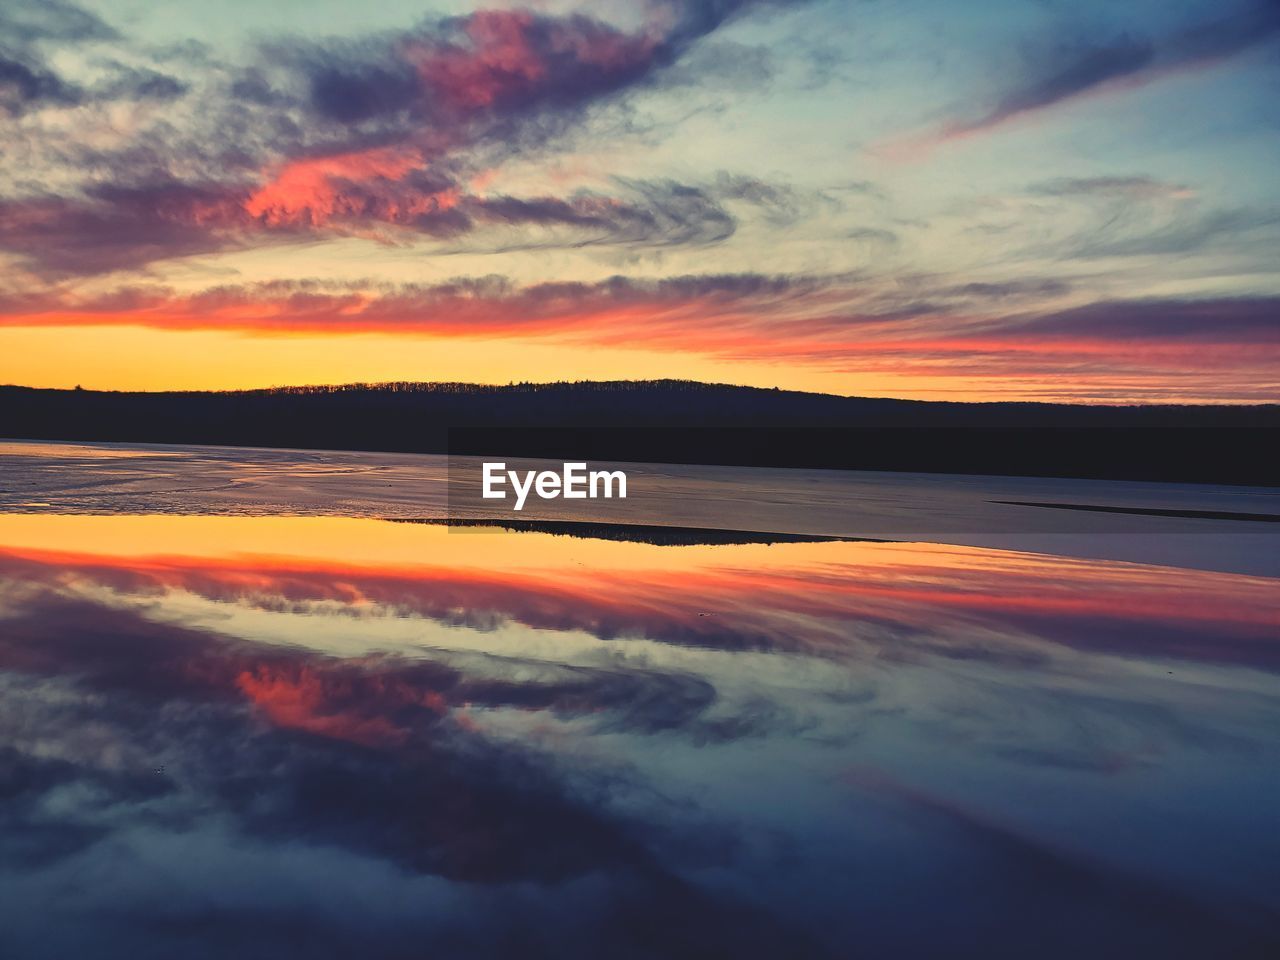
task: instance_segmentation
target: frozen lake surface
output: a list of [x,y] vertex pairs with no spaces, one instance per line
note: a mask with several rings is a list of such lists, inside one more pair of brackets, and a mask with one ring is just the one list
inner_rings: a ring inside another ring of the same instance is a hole
[[[481,475],[477,459],[426,455],[147,445],[0,442],[0,510],[30,512],[199,514],[244,516],[305,515],[397,519],[440,519],[448,516],[620,523],[973,545],[1271,575],[1280,575],[1279,524],[1250,518],[1280,519],[1280,490],[1248,487],[946,475],[639,464],[592,465],[629,472],[628,500],[530,501],[522,513],[513,513],[509,501],[482,501],[474,494]],[[1230,519],[1062,509],[1063,503],[1120,510],[1226,514]],[[510,460],[508,467],[533,467],[538,463]],[[450,510],[450,494],[466,507]]]

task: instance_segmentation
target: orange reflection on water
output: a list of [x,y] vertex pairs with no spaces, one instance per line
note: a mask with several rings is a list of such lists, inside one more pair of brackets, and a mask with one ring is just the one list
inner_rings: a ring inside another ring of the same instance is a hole
[[[976,635],[986,650],[1011,654],[1048,643],[1126,655],[1170,657],[1280,669],[1280,593],[1268,578],[931,544],[824,542],[673,547],[533,534],[458,532],[439,526],[352,519],[0,515],[0,561],[6,574],[70,588],[92,584],[126,596],[160,597],[178,593],[261,609],[362,616],[377,613],[463,623],[480,615],[545,630],[580,631],[605,639],[636,637],[682,645],[840,656],[902,652],[921,642],[934,653],[974,656]],[[237,684],[280,722],[307,723],[308,679],[250,674]]]

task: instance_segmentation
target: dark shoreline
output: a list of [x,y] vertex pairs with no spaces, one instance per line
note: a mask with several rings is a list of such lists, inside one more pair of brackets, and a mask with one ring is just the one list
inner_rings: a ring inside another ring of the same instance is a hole
[[1025,403],[958,403],[859,398],[672,381],[530,384],[494,387],[459,384],[401,384],[231,392],[136,393],[0,387],[0,435],[12,438],[84,442],[158,443],[595,460],[601,461],[890,471],[1279,486],[1280,470],[1266,453],[1280,434],[1280,406],[1095,406]]
[[862,542],[883,543],[892,541],[852,537],[746,531],[719,528],[600,522],[596,521],[451,518],[407,518],[385,517],[388,522],[440,526],[477,532],[539,533],[560,537],[646,544],[653,546],[729,546],[798,543]]

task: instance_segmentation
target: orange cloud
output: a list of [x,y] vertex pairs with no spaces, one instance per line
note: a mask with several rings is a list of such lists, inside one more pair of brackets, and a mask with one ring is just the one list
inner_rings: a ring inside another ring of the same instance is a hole
[[[301,224],[319,227],[328,224],[337,217],[361,217],[394,222],[416,215],[450,209],[458,203],[459,192],[451,187],[432,192],[387,191],[370,194],[368,188],[381,182],[391,184],[401,180],[407,173],[424,168],[425,161],[420,150],[405,146],[395,146],[354,153],[287,161],[280,166],[271,180],[251,194],[244,203],[246,214],[270,226]],[[358,182],[366,188],[359,194],[348,192],[344,186]]]
[[545,78],[548,69],[529,40],[528,32],[534,23],[534,15],[527,11],[484,10],[474,14],[466,21],[465,32],[475,46],[469,50],[457,48],[408,47],[408,57],[415,63],[425,85],[454,105],[466,108],[489,107],[502,97],[527,89]]

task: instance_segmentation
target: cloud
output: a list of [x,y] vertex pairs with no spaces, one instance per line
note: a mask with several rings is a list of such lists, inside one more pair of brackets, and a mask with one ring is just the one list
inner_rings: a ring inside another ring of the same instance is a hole
[[976,281],[960,284],[948,289],[946,292],[953,295],[981,298],[990,301],[1000,301],[1030,297],[1035,298],[1050,298],[1062,296],[1070,292],[1072,288],[1069,282],[1053,278],[1038,278],[1036,279],[997,281],[993,282]]
[[91,92],[93,97],[110,101],[120,100],[133,101],[168,101],[177,99],[191,90],[188,84],[168,74],[149,68],[136,68],[121,64],[113,64],[110,76]]
[[775,227],[785,227],[813,214],[820,207],[834,208],[835,203],[821,193],[804,193],[786,185],[771,183],[755,178],[721,172],[715,180],[713,189],[720,198],[745,202],[757,208],[763,215],[766,222]]
[[[470,186],[515,158],[534,158],[580,129],[589,115],[655,79],[703,37],[751,7],[781,4],[689,1],[653,3],[638,26],[626,30],[589,15],[497,9],[429,20],[410,30],[319,42],[283,36],[261,46],[256,62],[242,67],[199,60],[174,77],[158,61],[150,66],[104,60],[107,76],[83,90],[24,60],[0,61],[0,86],[13,113],[117,99],[151,102],[155,108],[126,139],[105,118],[92,148],[74,139],[56,144],[37,126],[25,132],[27,155],[48,158],[35,177],[9,173],[21,185],[0,207],[4,244],[37,276],[57,277],[141,268],[158,259],[283,242],[305,235],[354,236],[404,244],[421,237],[454,239],[501,227],[488,249],[610,243],[643,246],[716,243],[732,235],[736,221],[723,204],[745,202],[777,224],[795,215],[795,201],[783,188],[754,181],[687,184],[669,180],[616,180],[610,189],[580,189],[563,196],[476,193]],[[51,27],[39,36],[124,41],[92,20],[71,20],[60,31]],[[183,116],[167,115],[162,104],[183,98]],[[76,170],[93,168],[91,180]]]
[[1164,256],[1202,251],[1231,256],[1240,272],[1266,273],[1266,250],[1280,235],[1280,207],[1263,200],[1248,206],[1214,204],[1186,183],[1141,175],[1108,175],[1088,177],[1062,177],[1030,184],[1024,193],[984,197],[960,207],[971,218],[963,228],[967,233],[1005,234],[1007,245],[1029,259],[1087,259]]
[[[796,277],[732,274],[641,280],[618,276],[596,283],[552,282],[520,287],[501,277],[466,278],[435,285],[347,285],[316,281],[221,287],[192,295],[178,295],[163,288],[132,287],[104,296],[73,300],[61,292],[14,297],[0,303],[0,324],[142,324],[159,328],[313,332],[413,332],[463,336],[521,332],[554,336],[592,335],[623,340],[645,330],[694,337],[723,325],[785,323],[788,310],[803,309],[806,316],[824,303],[829,281]],[[590,217],[565,208],[538,209],[535,205],[499,201],[496,214],[527,223],[538,216],[548,222]],[[634,222],[640,239],[653,218],[638,214],[621,219],[622,226]]]
[[1280,348],[1280,297],[1253,298],[1224,298],[1200,300],[1139,300],[1092,304],[1005,324],[1002,329],[1010,338],[1091,339],[1121,342],[1135,340],[1204,344],[1234,344],[1250,349]]
[[1146,85],[1169,75],[1205,68],[1280,37],[1280,5],[1272,0],[1244,0],[1232,4],[1228,11],[1156,37],[1146,37],[1127,31],[1086,35],[1081,39],[1029,45],[1023,60],[995,102],[966,116],[957,116],[928,131],[887,146],[889,154],[910,155],[948,141],[990,132],[1012,121],[1034,116],[1092,94]]
[[[715,244],[734,234],[738,221],[716,188],[662,180],[614,180],[612,192],[582,189],[563,197],[469,193],[453,176],[429,173],[414,150],[390,148],[288,161],[260,186],[235,189],[216,183],[193,183],[164,177],[132,183],[95,185],[75,200],[58,197],[0,201],[0,248],[15,252],[34,273],[47,278],[80,277],[140,267],[160,259],[285,242],[316,236],[358,236],[390,244],[416,239],[467,240],[476,249],[493,251],[554,246],[616,245],[638,247]],[[783,216],[763,198],[753,201],[775,219]]]
[[357,122],[407,109],[412,106],[421,93],[417,77],[407,63],[396,69],[376,64],[359,64],[346,68],[339,65],[320,64],[315,66],[308,79],[310,104],[314,110],[324,118],[344,123]]
[[568,227],[583,232],[576,238],[561,242],[579,246],[604,243],[638,246],[703,245],[721,242],[733,234],[738,223],[711,189],[670,181],[619,180],[620,194],[612,197],[582,190],[565,199],[541,198],[530,200],[499,196],[473,200],[469,205],[473,223],[504,224],[509,226]]
[[61,0],[44,3],[30,0],[11,0],[0,13],[0,112],[14,118],[49,107],[68,108],[88,103],[127,100],[172,100],[186,91],[186,85],[168,75],[146,67],[133,67],[113,60],[96,64],[105,75],[101,82],[87,87],[64,79],[47,62],[52,52],[121,41],[122,36],[95,15]]
[[882,247],[895,247],[901,242],[897,233],[891,230],[880,228],[859,227],[851,230],[845,235],[848,239],[860,241]]
[[1080,237],[1065,247],[1068,255],[1081,258],[1147,256],[1189,253],[1219,241],[1248,243],[1251,234],[1280,226],[1280,208],[1262,205],[1201,211],[1195,210],[1178,210],[1160,222],[1137,229],[1120,219],[1113,218],[1105,222],[1100,229]]
[[45,104],[70,104],[78,102],[81,93],[51,71],[41,66],[27,64],[0,55],[0,109],[12,116],[16,116],[31,108]]
[[96,15],[64,0],[8,0],[0,11],[0,36],[9,44],[28,46],[43,42],[73,43],[117,39],[120,35]]
[[1030,192],[1041,195],[1063,197],[1095,197],[1140,200],[1175,199],[1188,199],[1194,196],[1194,191],[1183,185],[1165,182],[1146,175],[1106,176],[1079,178],[1058,178],[1032,185]]
[[1015,117],[1052,106],[1122,77],[1132,77],[1149,67],[1155,59],[1155,49],[1150,42],[1122,35],[1115,38],[1088,43],[1079,47],[1056,51],[1057,64],[1037,65],[1046,72],[1028,77],[1024,85],[1011,90],[989,111],[975,119],[966,121],[952,121],[945,126],[942,133],[944,139],[962,136],[995,127]]
[[[1147,257],[1203,253],[1203,259],[1214,258],[1213,272],[1222,271],[1225,258],[1240,275],[1268,273],[1267,251],[1280,236],[1280,206],[1263,198],[1249,205],[1217,202],[1183,182],[1133,174],[1058,178],[1032,183],[1022,192],[982,197],[956,208],[966,219],[960,229],[968,234],[1002,238],[1005,250],[1027,260],[1064,260]],[[1119,280],[1124,264],[1111,264]],[[1177,273],[1186,279],[1185,265]]]
[[238,216],[234,198],[216,184],[194,185],[170,178],[139,184],[102,184],[89,188],[82,197],[45,196],[33,199],[0,201],[0,247],[18,253],[35,271],[47,277],[88,275],[135,267],[164,258],[216,251],[235,244],[232,239],[204,225],[210,222],[226,222]]

